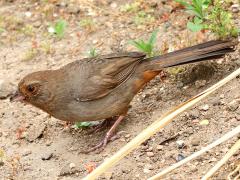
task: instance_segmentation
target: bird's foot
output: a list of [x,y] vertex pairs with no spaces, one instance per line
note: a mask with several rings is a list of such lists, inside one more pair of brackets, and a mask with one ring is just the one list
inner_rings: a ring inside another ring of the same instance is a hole
[[113,121],[116,120],[113,116],[112,118],[108,118],[104,120],[99,124],[95,126],[93,126],[92,130],[89,131],[88,134],[91,134],[99,132],[104,129],[111,125],[112,125]]
[[93,147],[88,150],[84,151],[81,152],[84,153],[88,153],[92,152],[96,150],[98,150],[98,152],[99,152],[103,151],[106,146],[109,142],[114,140],[118,138],[119,137],[118,135],[114,135],[116,128],[124,118],[124,116],[119,116],[117,120],[115,121],[113,125],[110,129],[105,136],[105,138],[100,143]]

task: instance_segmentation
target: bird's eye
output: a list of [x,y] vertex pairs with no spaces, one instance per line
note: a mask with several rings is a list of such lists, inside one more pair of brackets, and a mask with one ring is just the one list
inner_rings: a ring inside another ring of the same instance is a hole
[[35,92],[36,88],[35,86],[29,85],[27,87],[27,91],[32,93]]

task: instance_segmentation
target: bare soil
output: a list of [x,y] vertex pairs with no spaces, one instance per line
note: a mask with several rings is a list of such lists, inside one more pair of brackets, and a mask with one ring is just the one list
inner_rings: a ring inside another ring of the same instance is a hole
[[[238,46],[235,52],[217,61],[199,63],[166,70],[167,77],[163,80],[158,76],[144,88],[134,99],[125,121],[119,126],[120,138],[108,144],[105,150],[100,153],[81,154],[80,151],[98,143],[104,136],[107,129],[97,133],[89,135],[89,128],[83,129],[76,129],[72,126],[65,126],[63,122],[54,118],[34,107],[20,103],[10,103],[7,94],[13,92],[22,77],[31,72],[47,69],[55,69],[73,61],[87,56],[90,49],[94,47],[102,54],[124,50],[130,51],[135,50],[127,41],[139,38],[146,39],[153,29],[159,28],[157,47],[161,54],[212,39],[212,35],[206,32],[192,33],[186,29],[186,23],[189,16],[182,8],[172,1],[135,1],[140,3],[136,9],[126,11],[126,3],[132,3],[132,1],[115,1],[105,0],[93,1],[73,0],[69,1],[59,0],[38,1],[30,0],[6,0],[0,2],[0,29],[0,48],[0,162],[0,179],[32,180],[55,179],[74,180],[85,176],[95,167],[102,163],[104,159],[111,156],[156,119],[169,110],[212,85],[238,68],[240,64],[240,47]],[[240,78],[236,78],[193,108],[187,111],[125,158],[98,179],[147,179],[166,167],[184,158],[215,140],[238,125],[240,121]],[[165,179],[199,179],[225,154],[239,137],[235,137],[166,176]],[[64,37],[60,39],[49,34],[48,27],[59,19],[65,19],[68,23]],[[239,153],[220,169],[213,179],[226,179],[229,173],[233,171],[239,163],[240,159]],[[150,15],[140,20],[136,16],[140,10]],[[236,24],[240,25],[239,12],[234,14]],[[91,18],[90,22],[80,25],[85,20]],[[180,140],[184,142],[183,146],[179,145]],[[202,121],[210,123],[203,126]]]

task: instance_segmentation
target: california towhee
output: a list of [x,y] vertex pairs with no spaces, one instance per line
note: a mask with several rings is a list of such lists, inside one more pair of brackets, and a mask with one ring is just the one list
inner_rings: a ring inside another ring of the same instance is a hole
[[216,40],[197,45],[173,52],[150,58],[146,58],[145,54],[138,52],[130,52],[100,56],[93,58],[87,58],[70,63],[56,70],[52,70],[40,71],[29,74],[20,81],[16,94],[11,97],[11,100],[21,100],[37,107],[48,113],[58,119],[66,121],[92,121],[106,119],[113,117],[118,117],[113,125],[106,135],[103,142],[90,150],[106,146],[113,134],[118,124],[122,121],[128,110],[129,105],[133,98],[138,92],[142,88],[165,68],[189,63],[219,58],[228,53],[234,51],[233,46],[237,43],[232,41],[226,41]]

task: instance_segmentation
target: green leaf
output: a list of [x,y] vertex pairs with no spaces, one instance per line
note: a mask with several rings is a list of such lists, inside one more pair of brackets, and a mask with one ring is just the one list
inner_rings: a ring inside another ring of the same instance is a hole
[[192,22],[188,22],[187,24],[187,28],[194,32],[195,32],[199,31],[203,29],[203,25],[201,24],[195,24]]
[[199,24],[203,23],[203,20],[198,17],[195,16],[193,20],[194,24]]
[[64,35],[67,24],[68,23],[64,20],[58,20],[55,25],[54,28],[55,32],[57,36],[57,37],[62,38]]
[[83,128],[93,126],[99,124],[99,122],[95,121],[89,121],[87,122],[76,122],[74,125],[75,128]]
[[208,8],[211,2],[211,0],[204,0],[202,3],[202,5],[203,9],[204,9]]
[[154,30],[151,35],[148,41],[146,42],[142,40],[135,40],[128,42],[131,44],[139,50],[147,54],[149,58],[150,57],[153,55],[154,44],[156,43],[158,30]]
[[98,55],[97,50],[96,48],[91,48],[89,51],[88,56],[91,58],[93,58],[97,56]]
[[157,33],[160,31],[157,29],[153,31],[150,38],[149,39],[148,44],[154,45],[156,43],[157,37]]

